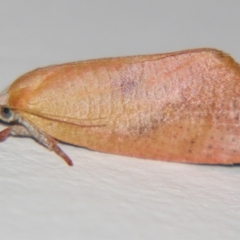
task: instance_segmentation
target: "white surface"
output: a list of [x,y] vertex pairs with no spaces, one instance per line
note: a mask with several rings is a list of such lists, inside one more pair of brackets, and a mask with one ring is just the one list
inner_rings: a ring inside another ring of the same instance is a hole
[[[71,168],[66,166],[62,160],[30,139],[11,138],[0,144],[1,159],[0,176],[0,239],[165,239],[239,239],[240,229],[240,170],[239,166],[229,167],[192,165],[142,160],[99,153],[63,144],[60,145],[74,161],[75,166]],[[0,1],[0,86],[2,90],[18,76],[34,68],[51,64],[86,59],[113,56],[166,52],[198,47],[213,47],[221,49],[229,53],[239,61],[240,27],[240,1],[156,1],[103,1],[43,0],[39,1],[25,0]]]

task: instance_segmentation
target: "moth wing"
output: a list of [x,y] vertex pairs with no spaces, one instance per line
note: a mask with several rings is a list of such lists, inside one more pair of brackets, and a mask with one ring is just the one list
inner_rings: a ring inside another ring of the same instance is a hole
[[[230,108],[233,102],[239,106],[239,66],[232,58],[219,51],[210,49],[198,49],[166,54],[96,60],[53,66],[36,70],[21,77],[9,88],[9,105],[17,110],[23,116],[47,133],[59,140],[101,151],[146,158],[199,162],[215,162],[217,150],[228,145],[230,140],[218,140],[226,134],[226,125],[231,127],[231,133],[235,136],[239,131]],[[222,161],[235,161],[226,156],[226,150],[221,156]],[[211,137],[216,138],[213,144]],[[224,116],[217,121],[217,117]]]

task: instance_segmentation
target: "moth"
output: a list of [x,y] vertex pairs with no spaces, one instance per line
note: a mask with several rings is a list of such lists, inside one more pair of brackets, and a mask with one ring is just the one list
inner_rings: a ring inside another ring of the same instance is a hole
[[31,71],[18,78],[0,95],[0,120],[12,124],[0,133],[0,141],[4,141],[8,136],[21,136],[32,137],[38,142],[64,159],[68,165],[73,165],[72,160],[57,146],[58,141],[75,145],[102,152],[147,159],[204,164],[232,164],[240,162],[240,128],[239,124],[240,104],[240,66],[228,55],[218,50],[203,48],[175,52],[171,53],[90,60],[50,66]]

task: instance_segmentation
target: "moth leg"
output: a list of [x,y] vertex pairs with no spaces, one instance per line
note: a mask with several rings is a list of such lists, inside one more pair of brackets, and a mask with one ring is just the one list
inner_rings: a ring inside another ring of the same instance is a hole
[[4,141],[5,140],[10,136],[15,136],[32,137],[38,141],[41,144],[51,151],[53,151],[58,155],[70,166],[74,165],[73,164],[72,160],[66,155],[60,147],[58,147],[57,142],[50,136],[42,132],[35,128],[29,130],[33,130],[30,132],[25,126],[19,125],[15,125],[8,128],[7,128],[0,132],[0,141]]
[[0,132],[0,142],[4,141],[10,136],[23,136],[30,137],[31,135],[25,127],[18,125],[14,125],[14,126],[7,128]]
[[3,130],[0,132],[0,142],[5,141],[10,135],[11,129],[9,128],[7,128]]

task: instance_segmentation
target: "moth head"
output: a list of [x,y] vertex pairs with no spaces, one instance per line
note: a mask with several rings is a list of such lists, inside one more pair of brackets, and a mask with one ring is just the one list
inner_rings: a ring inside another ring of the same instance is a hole
[[17,120],[17,116],[15,115],[14,111],[12,111],[9,107],[5,106],[0,106],[0,119],[5,122],[9,123],[14,121]]
[[14,121],[17,120],[17,114],[15,114],[15,111],[10,108],[9,105],[9,99],[8,88],[1,93],[0,94],[0,121],[1,119],[4,123],[5,122],[9,123]]

